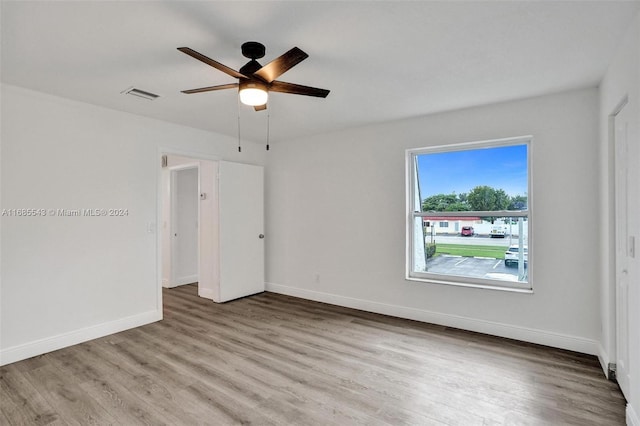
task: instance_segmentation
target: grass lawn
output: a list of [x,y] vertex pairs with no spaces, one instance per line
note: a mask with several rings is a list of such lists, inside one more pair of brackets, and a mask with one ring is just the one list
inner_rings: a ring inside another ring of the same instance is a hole
[[445,254],[463,256],[480,257],[484,257],[500,259],[504,259],[504,254],[508,247],[506,246],[489,246],[475,245],[453,244],[446,244],[436,243],[436,251],[435,256]]

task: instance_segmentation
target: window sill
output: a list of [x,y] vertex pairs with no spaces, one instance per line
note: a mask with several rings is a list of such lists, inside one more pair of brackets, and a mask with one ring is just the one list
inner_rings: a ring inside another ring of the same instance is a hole
[[442,285],[448,285],[460,287],[464,287],[487,290],[494,290],[526,294],[533,294],[534,292],[532,288],[522,287],[513,287],[497,284],[483,284],[467,282],[445,280],[439,279],[416,277],[412,276],[408,276],[404,278],[408,281],[419,282]]

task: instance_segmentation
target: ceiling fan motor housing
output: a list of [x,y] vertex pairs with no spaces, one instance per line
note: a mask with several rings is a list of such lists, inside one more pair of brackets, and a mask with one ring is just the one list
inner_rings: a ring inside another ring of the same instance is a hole
[[249,62],[239,69],[239,72],[247,76],[251,76],[253,74],[261,68],[262,68],[262,65],[258,63],[255,59],[251,59]]
[[249,62],[239,69],[239,72],[247,76],[250,76],[263,67],[255,60],[264,57],[265,53],[265,46],[258,42],[253,41],[249,41],[242,44],[241,48],[243,56],[251,59]]

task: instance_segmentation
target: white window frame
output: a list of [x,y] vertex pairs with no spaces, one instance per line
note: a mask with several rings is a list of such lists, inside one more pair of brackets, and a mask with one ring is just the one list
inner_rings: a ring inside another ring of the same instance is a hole
[[[532,201],[532,187],[531,148],[533,137],[529,135],[509,138],[426,147],[406,150],[406,211],[407,215],[406,240],[406,280],[477,288],[511,291],[525,293],[533,293],[533,280],[531,268],[533,264]],[[528,173],[527,192],[527,209],[519,211],[494,211],[446,212],[446,216],[463,218],[467,217],[525,217],[524,226],[528,226],[528,261],[527,282],[515,282],[498,280],[486,278],[480,278],[415,271],[414,264],[414,252],[415,220],[419,218],[442,217],[443,212],[431,212],[414,211],[417,184],[415,180],[416,175],[416,157],[423,154],[429,154],[510,146],[515,145],[527,145],[527,169]]]

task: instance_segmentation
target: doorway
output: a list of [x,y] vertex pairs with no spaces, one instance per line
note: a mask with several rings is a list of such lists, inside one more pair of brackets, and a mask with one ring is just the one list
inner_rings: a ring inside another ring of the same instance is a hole
[[[159,221],[162,235],[158,238],[158,257],[160,264],[161,287],[168,288],[191,283],[197,278],[197,295],[218,302],[225,302],[264,291],[264,190],[262,166],[229,162],[195,156],[161,153],[163,164],[160,174],[160,198]],[[194,239],[198,240],[196,248],[191,244]],[[193,219],[193,210],[197,211],[197,219]],[[159,306],[162,299],[162,292],[159,292]],[[190,194],[184,197],[180,194],[184,191]],[[189,204],[185,214],[183,204]],[[189,236],[193,231],[198,237]],[[194,186],[198,190],[193,194]]]
[[214,290],[218,284],[216,280],[218,269],[218,214],[216,178],[218,161],[177,154],[162,154],[163,164],[160,170],[160,199],[159,222],[161,226],[158,246],[161,280],[161,287],[169,288],[197,282],[197,294],[202,297],[214,300]]
[[200,249],[199,245],[201,224],[200,219],[199,202],[201,165],[199,159],[175,155],[167,155],[162,157],[164,162],[161,170],[160,181],[161,195],[159,249],[161,253],[160,261],[161,282],[163,288],[171,288],[200,281],[200,273],[199,263]]
[[171,275],[168,287],[173,287],[198,282],[198,227],[199,219],[198,204],[199,182],[199,168],[190,166],[186,168],[175,168],[170,170],[170,215]]

